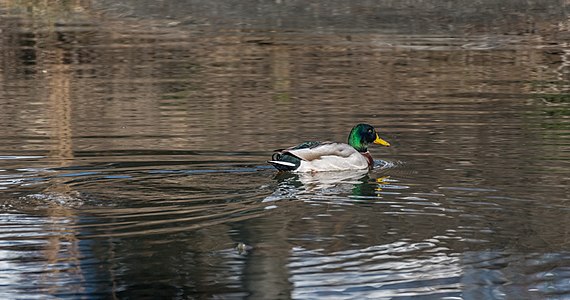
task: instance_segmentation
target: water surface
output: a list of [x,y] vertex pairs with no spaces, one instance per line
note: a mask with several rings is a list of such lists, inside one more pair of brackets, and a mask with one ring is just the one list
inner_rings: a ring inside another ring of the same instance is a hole
[[[5,1],[0,4],[0,237],[0,297],[8,299],[93,298],[254,299],[564,299],[570,297],[569,119],[570,27],[564,1],[518,1],[441,4],[436,1],[411,4],[364,1],[273,2],[242,1],[237,4],[197,1],[56,1],[46,6],[30,1]],[[273,150],[309,140],[345,140],[352,125],[361,122],[373,124],[393,147],[370,148],[377,167],[369,172],[339,172],[332,174],[279,174],[266,163]]]

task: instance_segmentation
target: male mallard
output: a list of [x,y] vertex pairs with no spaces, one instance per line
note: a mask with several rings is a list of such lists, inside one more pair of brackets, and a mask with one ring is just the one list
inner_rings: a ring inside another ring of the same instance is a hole
[[372,168],[374,163],[372,157],[367,149],[369,143],[379,144],[385,146],[391,146],[388,142],[380,138],[373,127],[367,124],[359,124],[352,128],[348,138],[348,144],[332,142],[318,142],[314,141],[306,142],[290,148],[277,150],[272,157],[272,161],[267,161],[280,171],[309,172],[349,170]]

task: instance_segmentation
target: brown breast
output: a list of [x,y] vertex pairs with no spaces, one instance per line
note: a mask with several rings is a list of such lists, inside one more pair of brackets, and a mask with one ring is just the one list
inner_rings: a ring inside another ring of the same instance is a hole
[[362,153],[362,155],[367,159],[369,168],[372,168],[374,164],[373,158],[372,157],[370,153],[368,152]]

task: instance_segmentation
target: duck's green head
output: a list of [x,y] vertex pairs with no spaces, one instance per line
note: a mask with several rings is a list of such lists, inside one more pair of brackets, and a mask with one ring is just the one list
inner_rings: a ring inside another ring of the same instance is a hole
[[352,128],[348,138],[348,144],[350,145],[360,152],[366,152],[368,144],[372,143],[381,145],[389,147],[390,145],[388,142],[380,138],[377,133],[375,129],[371,125],[365,124],[359,124]]

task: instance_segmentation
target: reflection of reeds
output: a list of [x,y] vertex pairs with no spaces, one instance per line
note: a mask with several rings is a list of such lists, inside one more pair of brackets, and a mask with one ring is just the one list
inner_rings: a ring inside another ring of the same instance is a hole
[[73,18],[76,13],[83,13],[89,10],[90,0],[44,0],[40,1],[32,0],[3,0],[0,5],[12,14],[19,15],[23,15],[33,23],[37,29],[45,29],[45,25],[54,26],[59,21]]
[[[74,113],[71,127],[80,136],[99,135],[103,136],[126,135],[162,136],[167,131],[179,136],[150,140],[133,139],[127,140],[101,139],[99,148],[139,148],[142,143],[153,148],[167,147],[186,148],[214,147],[225,141],[210,140],[207,134],[231,129],[245,135],[245,139],[236,141],[239,147],[261,147],[266,145],[253,138],[262,130],[267,133],[282,132],[289,138],[300,135],[311,137],[343,140],[345,128],[352,126],[353,120],[345,121],[346,117],[377,120],[371,116],[379,112],[383,118],[380,125],[400,121],[388,112],[402,110],[402,99],[429,99],[434,106],[457,101],[472,102],[468,97],[440,97],[450,85],[468,95],[478,93],[517,94],[527,88],[523,82],[494,87],[487,79],[511,80],[512,74],[533,74],[541,63],[540,52],[532,49],[495,49],[496,60],[489,62],[488,51],[466,50],[456,52],[458,38],[446,45],[445,39],[423,38],[422,44],[436,43],[438,51],[432,51],[433,47],[413,47],[413,37],[395,37],[365,33],[342,36],[333,34],[299,35],[271,33],[269,39],[258,32],[227,31],[218,34],[187,28],[156,26],[158,21],[140,20],[133,22],[98,18],[99,26],[88,25],[76,32],[54,28],[61,40],[48,43],[49,35],[36,35],[35,40],[44,47],[35,51],[47,59],[63,49],[72,80],[70,84]],[[90,12],[87,1],[72,1],[61,5],[37,6],[31,10],[76,11]],[[329,132],[339,132],[338,136],[315,135],[316,130],[302,120],[309,115],[312,121],[330,126]],[[112,121],[127,120],[129,124],[121,123],[99,128],[101,119]],[[296,126],[295,131],[277,119],[283,116]],[[39,58],[36,71],[53,62]],[[9,70],[18,70],[18,60],[10,59],[5,62],[14,66]],[[422,115],[424,111],[407,109],[406,115]],[[263,129],[256,126],[261,115],[265,117]],[[11,5],[31,5],[30,1],[16,2]],[[4,32],[21,37],[22,33],[10,33],[9,28]],[[79,149],[88,146],[80,143],[74,146]]]

